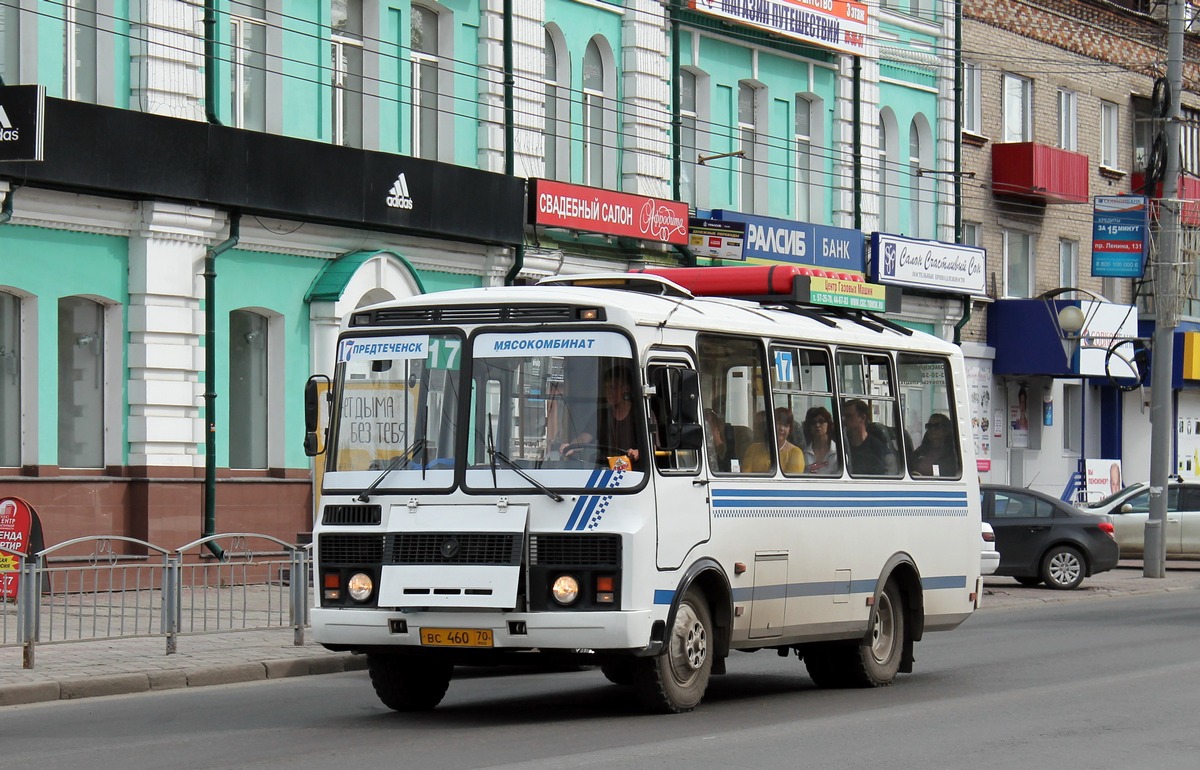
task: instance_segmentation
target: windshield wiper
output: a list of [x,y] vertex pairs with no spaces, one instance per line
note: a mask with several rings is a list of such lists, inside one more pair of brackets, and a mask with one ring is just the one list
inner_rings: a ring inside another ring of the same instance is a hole
[[498,460],[507,467],[512,470],[537,489],[556,502],[560,502],[564,500],[563,496],[548,488],[523,470],[517,463],[502,452],[495,449],[491,426],[491,417],[489,414],[488,441],[488,452],[490,460],[494,486],[498,486],[496,478],[496,461]]
[[413,443],[409,448],[402,453],[393,457],[387,466],[373,482],[356,497],[357,501],[365,503],[369,502],[369,496],[388,474],[409,464],[415,457],[416,453],[423,450],[427,442],[423,437]]

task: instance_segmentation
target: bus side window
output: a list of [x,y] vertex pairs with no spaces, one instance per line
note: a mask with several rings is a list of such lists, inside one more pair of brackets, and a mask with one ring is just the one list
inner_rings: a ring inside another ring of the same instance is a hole
[[[698,356],[702,405],[705,409],[705,453],[710,472],[719,475],[774,471],[774,453],[766,454],[767,470],[752,471],[744,466],[744,460],[753,449],[755,440],[754,429],[756,415],[768,409],[764,379],[765,370],[762,349],[757,340],[715,335],[700,335],[698,339]],[[763,453],[759,450],[753,450],[757,456]]]
[[[665,384],[659,384],[657,393],[649,399],[648,423],[655,466],[663,473],[695,473],[699,468],[699,453],[696,449],[680,448],[678,440],[673,444],[668,440],[667,431],[671,426],[679,430],[684,415],[673,415]],[[666,383],[662,375],[673,368],[676,374],[683,371],[680,366],[672,367],[661,364],[651,364],[647,371],[649,383]]]
[[837,355],[838,384],[841,397],[840,413],[845,461],[851,476],[876,476],[895,477],[903,474],[904,447],[908,443],[899,425],[897,396],[888,355],[839,351]]
[[942,357],[932,355],[900,353],[897,358],[903,417],[902,422],[905,433],[913,439],[911,446],[906,447],[910,475],[915,477],[945,479],[961,479],[962,467],[959,434],[955,411],[949,361]]

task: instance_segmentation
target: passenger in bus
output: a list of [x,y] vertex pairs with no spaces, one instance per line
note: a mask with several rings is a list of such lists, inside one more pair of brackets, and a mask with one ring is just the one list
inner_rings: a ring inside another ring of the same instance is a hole
[[958,477],[960,470],[953,435],[953,424],[947,415],[935,413],[929,417],[921,443],[916,449],[912,470],[913,475],[926,476],[947,476]]
[[808,409],[803,425],[805,471],[810,474],[841,475],[841,466],[836,442],[832,440],[833,424],[831,413],[823,406],[816,406]]
[[[785,474],[794,475],[804,473],[805,461],[803,451],[789,440],[792,425],[789,416],[789,411],[784,407],[777,407],[774,412],[775,422],[775,445],[778,453],[780,464]],[[773,468],[770,448],[765,441],[760,440],[752,445],[747,451],[741,462],[742,472],[753,473],[770,472]]]
[[[627,367],[614,366],[603,376],[602,385],[604,401],[596,416],[596,434],[585,432],[575,437],[570,443],[574,445],[587,445],[594,444],[604,451],[620,450],[632,463],[632,468],[639,471],[642,467],[634,410],[634,397],[633,376]],[[566,457],[572,457],[577,450],[565,452]],[[607,457],[603,457],[603,462],[607,462]]]
[[845,433],[848,468],[853,475],[888,475],[890,469],[896,468],[893,454],[885,442],[870,430],[870,413],[868,405],[861,399],[849,399],[843,403],[842,410],[843,428]]
[[712,469],[723,472],[730,472],[733,447],[732,427],[724,423],[720,416],[711,408],[706,408],[704,412],[709,463]]

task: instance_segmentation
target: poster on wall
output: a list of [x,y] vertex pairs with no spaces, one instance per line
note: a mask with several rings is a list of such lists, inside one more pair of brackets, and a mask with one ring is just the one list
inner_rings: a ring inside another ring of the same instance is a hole
[[1112,459],[1086,459],[1085,464],[1085,489],[1086,501],[1090,503],[1097,502],[1120,491],[1124,487],[1121,461]]
[[991,471],[992,405],[992,361],[985,359],[966,359],[966,378],[970,402],[971,433],[973,438],[978,472],[986,473]]
[[1180,416],[1177,421],[1177,435],[1176,439],[1177,455],[1177,474],[1186,480],[1200,479],[1200,418]]
[[1013,448],[1029,448],[1028,390],[1025,386],[1021,386],[1015,389],[1010,388],[1009,401],[1009,445]]

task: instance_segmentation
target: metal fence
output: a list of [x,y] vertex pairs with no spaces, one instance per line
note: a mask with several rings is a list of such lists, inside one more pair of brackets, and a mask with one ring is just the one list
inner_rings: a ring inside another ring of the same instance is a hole
[[[23,646],[23,667],[33,669],[37,645],[101,639],[162,636],[165,641],[165,655],[176,653],[180,635],[233,631],[292,628],[294,645],[303,645],[308,616],[310,545],[295,545],[265,534],[227,533],[202,538],[172,550],[132,538],[113,536],[82,537],[56,544],[26,558],[19,558],[17,598],[0,603],[0,646]],[[77,553],[91,547],[89,556],[64,558],[64,553]]]

